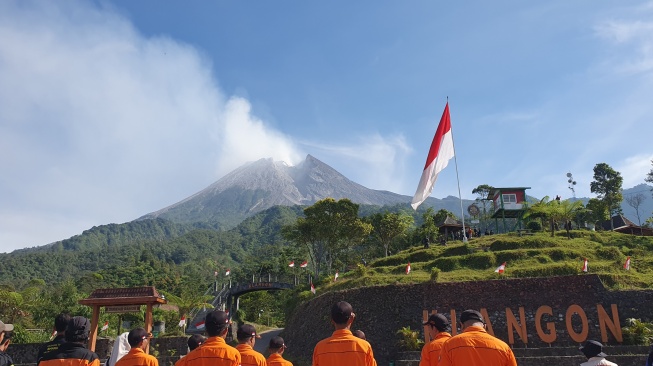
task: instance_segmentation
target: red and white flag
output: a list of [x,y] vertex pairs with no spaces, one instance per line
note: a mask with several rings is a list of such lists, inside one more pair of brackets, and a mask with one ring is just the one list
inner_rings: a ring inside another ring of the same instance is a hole
[[287,265],[292,268],[292,267],[296,266],[295,265],[294,261],[292,261]]
[[225,276],[229,276],[231,272],[230,273],[230,269],[227,269],[225,273]]
[[58,333],[56,329],[55,329],[51,335],[50,340],[54,339],[56,337],[57,333]]
[[582,269],[583,272],[588,272],[588,259],[586,258],[584,258],[584,261]]
[[306,268],[308,266],[308,262],[306,261],[304,261],[304,262],[300,264],[300,268]]
[[409,262],[406,267],[405,272],[407,274],[409,274],[411,270],[411,266],[410,262]]
[[312,282],[311,281],[311,285],[310,289],[313,294],[316,294],[316,290]]
[[505,270],[506,262],[503,263],[495,269],[495,272],[501,274],[503,274]]
[[185,315],[183,316],[182,316],[178,324],[179,327],[184,327],[186,324],[186,319]]
[[412,201],[411,206],[416,210],[420,204],[430,196],[436,181],[439,173],[447,166],[450,159],[454,157],[454,149],[449,109],[448,102],[447,102],[442,116],[431,145],[423,172],[417,189]]
[[630,266],[631,260],[630,256],[628,256],[623,266],[624,269],[626,270],[630,270]]
[[205,327],[205,321],[200,321],[200,322],[195,324],[195,328],[198,329],[204,329]]
[[107,321],[106,320],[103,326],[102,325],[101,331],[106,331],[109,327],[109,322]]
[[337,281],[337,280],[339,276],[339,274],[337,270],[334,276],[334,282]]

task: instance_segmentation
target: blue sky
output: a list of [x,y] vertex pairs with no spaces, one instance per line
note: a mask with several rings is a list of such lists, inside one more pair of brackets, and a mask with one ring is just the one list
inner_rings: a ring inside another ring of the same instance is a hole
[[[96,225],[125,222],[178,201],[202,189],[243,163],[265,157],[297,163],[310,153],[361,185],[413,196],[439,119],[448,96],[462,197],[474,198],[470,191],[480,184],[532,187],[528,194],[570,197],[565,174],[570,171],[578,183],[575,195],[593,197],[589,189],[594,165],[605,161],[622,174],[625,189],[641,183],[651,168],[653,124],[653,1],[549,1],[542,4],[513,1],[449,3],[429,1],[317,1],[53,1],[0,1],[0,251],[40,245],[70,237]],[[438,198],[457,194],[455,166],[451,164],[441,173],[432,195]]]

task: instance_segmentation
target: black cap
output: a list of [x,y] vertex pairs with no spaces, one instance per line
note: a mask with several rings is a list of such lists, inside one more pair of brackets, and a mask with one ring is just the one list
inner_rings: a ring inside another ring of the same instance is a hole
[[278,336],[276,336],[271,339],[269,343],[269,347],[270,349],[274,349],[287,348],[287,346],[286,346],[283,338]]
[[76,316],[71,318],[66,329],[65,333],[65,337],[66,341],[71,342],[83,342],[88,340],[90,331],[90,322],[87,318],[80,316]]
[[243,324],[238,326],[237,333],[237,339],[240,341],[246,340],[252,337],[259,338],[261,337],[257,334],[255,327],[249,324]]
[[205,342],[206,338],[201,335],[197,334],[193,334],[187,341],[188,347],[191,351],[195,349]]
[[153,336],[149,333],[143,328],[135,328],[130,331],[127,338],[128,342],[131,347],[135,347],[137,346],[144,340]]
[[460,316],[460,322],[464,324],[466,322],[470,320],[473,320],[485,323],[485,321],[481,313],[475,310],[468,309],[468,310],[463,311]]
[[61,313],[55,317],[54,325],[57,332],[64,332],[66,329],[71,318],[69,314],[65,313]]
[[584,345],[579,348],[584,355],[588,358],[595,357],[606,357],[607,355],[601,351],[603,346],[600,342],[592,340],[588,340]]
[[351,317],[353,313],[353,308],[348,302],[342,301],[334,305],[331,310],[331,319],[337,324],[346,324]]
[[216,336],[226,328],[229,324],[229,316],[226,312],[219,310],[215,310],[206,314],[205,321],[205,325],[207,332],[210,336]]
[[444,315],[440,314],[431,314],[426,322],[423,322],[423,325],[429,325],[433,326],[440,331],[445,331],[449,328],[450,324],[448,320]]

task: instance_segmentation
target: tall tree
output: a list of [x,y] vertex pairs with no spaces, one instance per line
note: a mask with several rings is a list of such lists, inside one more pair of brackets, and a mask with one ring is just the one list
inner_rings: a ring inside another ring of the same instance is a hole
[[481,219],[483,223],[483,230],[487,229],[488,209],[488,205],[490,201],[486,200],[489,194],[495,188],[491,186],[486,184],[481,184],[472,190],[472,193],[477,195],[476,201],[481,203],[482,207]]
[[[590,184],[591,192],[597,194],[598,199],[603,201],[608,210],[610,217],[617,213],[621,213],[620,205],[623,200],[622,188],[623,180],[620,173],[616,171],[607,164],[605,163],[599,163],[594,168],[594,180]],[[612,228],[612,221],[610,219]]]
[[383,213],[376,213],[366,218],[366,221],[370,223],[372,226],[371,236],[384,248],[385,256],[387,258],[391,243],[397,238],[404,235],[409,227],[413,224],[414,220],[412,216],[400,213],[391,213],[387,211]]
[[590,198],[585,208],[590,212],[589,216],[592,222],[596,225],[596,224],[609,219],[609,212],[607,207],[604,202],[596,198]]
[[626,202],[632,207],[636,210],[636,215],[638,219],[638,225],[641,226],[641,220],[639,210],[640,205],[642,204],[645,199],[646,201],[646,197],[644,194],[640,193],[636,193],[625,197]]

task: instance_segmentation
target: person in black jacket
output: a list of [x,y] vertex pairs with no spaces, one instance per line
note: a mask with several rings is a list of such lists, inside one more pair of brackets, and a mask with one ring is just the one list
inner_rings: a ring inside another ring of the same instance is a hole
[[41,359],[37,361],[37,366],[100,366],[100,360],[96,353],[87,349],[85,345],[89,338],[90,330],[90,322],[86,317],[76,316],[69,321],[65,334],[65,343],[60,345],[58,349],[45,353]]
[[12,324],[6,324],[0,321],[0,366],[13,366],[13,361],[11,357],[5,352],[11,342],[8,335],[12,332],[14,328]]
[[45,353],[58,349],[61,344],[65,343],[65,331],[69,322],[71,317],[66,313],[61,313],[55,318],[54,325],[56,333],[55,337],[50,341],[44,344],[39,348],[37,356],[37,361],[41,359]]

